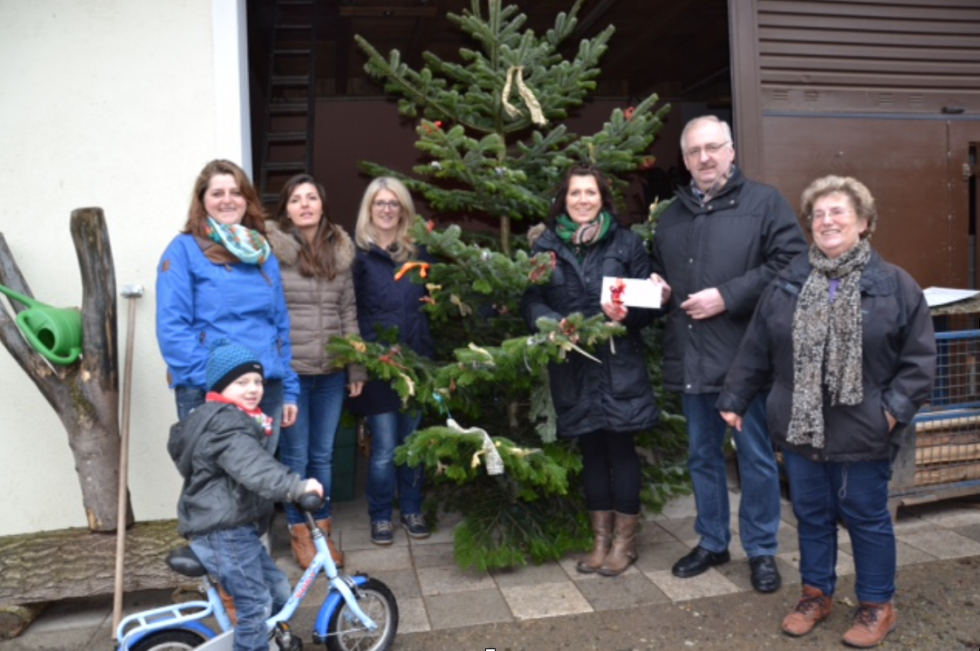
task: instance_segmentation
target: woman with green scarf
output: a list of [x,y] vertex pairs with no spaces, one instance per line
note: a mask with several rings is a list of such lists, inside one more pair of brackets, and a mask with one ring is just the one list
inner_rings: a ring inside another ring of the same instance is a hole
[[264,212],[260,198],[242,168],[228,160],[214,160],[205,165],[196,179],[185,226],[164,251],[157,269],[156,331],[159,347],[168,368],[168,381],[174,389],[179,419],[205,402],[206,368],[210,344],[222,338],[252,349],[265,370],[265,390],[260,409],[275,420],[265,443],[268,450],[275,453],[281,426],[290,427],[296,418],[299,381],[291,366],[290,320],[283,291],[279,265],[265,237]]
[[654,317],[651,310],[600,302],[603,277],[624,278],[650,278],[649,257],[638,234],[617,225],[610,185],[596,168],[577,164],[567,172],[552,204],[548,227],[533,244],[532,253],[550,252],[554,261],[553,275],[545,285],[531,285],[522,299],[522,314],[532,331],[542,316],[560,320],[576,312],[589,317],[601,313],[628,328],[626,334],[600,346],[594,352],[600,363],[572,352],[563,363],[549,366],[551,394],[558,419],[558,436],[577,438],[582,452],[585,499],[594,536],[594,550],[577,564],[578,571],[616,577],[637,560],[635,539],[640,511],[641,468],[634,441],[636,433],[655,427],[659,413],[645,365],[645,353],[640,331]]

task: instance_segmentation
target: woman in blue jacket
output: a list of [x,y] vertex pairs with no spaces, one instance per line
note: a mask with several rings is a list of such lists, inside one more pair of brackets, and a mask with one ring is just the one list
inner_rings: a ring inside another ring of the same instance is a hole
[[206,367],[210,343],[222,338],[247,346],[257,354],[265,370],[265,392],[260,409],[275,419],[272,433],[265,445],[273,453],[277,446],[280,426],[291,426],[297,415],[298,378],[291,367],[290,323],[283,292],[279,266],[265,238],[263,209],[257,193],[241,168],[228,160],[213,160],[198,174],[184,230],[166,248],[158,267],[156,328],[158,343],[168,369],[168,381],[175,391],[178,415],[181,419],[205,401]]
[[[416,215],[413,202],[406,187],[396,179],[380,176],[368,186],[362,200],[355,229],[357,251],[354,266],[354,284],[360,333],[366,341],[377,341],[379,332],[397,326],[399,341],[422,356],[433,357],[434,347],[426,315],[420,310],[426,289],[406,278],[395,279],[396,273],[405,262],[426,257],[424,250],[413,243],[409,231]],[[421,514],[423,473],[421,467],[395,467],[393,450],[418,428],[422,413],[415,409],[403,410],[399,396],[387,382],[375,379],[365,385],[360,396],[351,400],[349,406],[352,413],[366,416],[372,440],[367,487],[372,542],[380,546],[393,543],[392,506],[397,484],[402,525],[411,538],[427,538],[430,533]]]

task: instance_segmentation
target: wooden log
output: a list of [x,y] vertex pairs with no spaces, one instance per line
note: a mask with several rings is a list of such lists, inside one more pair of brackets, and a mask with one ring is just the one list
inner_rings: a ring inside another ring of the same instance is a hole
[[973,431],[949,432],[941,432],[925,435],[920,434],[916,438],[915,443],[917,448],[925,448],[936,446],[976,443],[980,443],[980,430],[971,430]]
[[915,456],[917,467],[932,464],[971,461],[980,461],[980,443],[960,445],[950,444],[923,448],[917,447]]
[[916,423],[916,430],[918,434],[932,432],[938,430],[947,430],[968,427],[973,430],[980,428],[980,415],[973,415],[976,413],[971,410],[971,412],[952,412],[948,414],[944,413],[941,419],[925,421]]
[[[0,538],[0,604],[20,605],[87,596],[112,595],[114,589],[116,536],[91,532],[83,527]],[[166,555],[171,549],[186,543],[176,531],[176,520],[137,523],[128,531],[125,558],[124,590],[128,592],[152,589],[171,589],[188,580],[169,569],[165,562]]]
[[915,486],[928,486],[940,484],[946,484],[971,480],[980,479],[980,463],[975,464],[951,466],[937,468],[917,469],[915,475]]

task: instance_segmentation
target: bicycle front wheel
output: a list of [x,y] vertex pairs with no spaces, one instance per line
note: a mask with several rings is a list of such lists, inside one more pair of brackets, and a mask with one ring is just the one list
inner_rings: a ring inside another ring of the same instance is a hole
[[185,651],[200,646],[205,640],[201,635],[185,630],[172,629],[157,632],[146,636],[137,643],[130,647],[131,651]]
[[345,601],[341,601],[339,606],[332,614],[328,623],[326,643],[328,651],[386,651],[391,647],[396,634],[399,616],[396,599],[388,587],[378,579],[369,579],[360,586],[356,594],[358,606],[379,626],[373,631],[367,630],[354,614]]

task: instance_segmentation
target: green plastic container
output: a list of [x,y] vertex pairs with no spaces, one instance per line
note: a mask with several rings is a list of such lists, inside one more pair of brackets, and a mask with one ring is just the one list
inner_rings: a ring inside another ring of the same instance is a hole
[[332,475],[331,499],[335,502],[352,501],[355,495],[357,458],[357,442],[356,425],[345,425],[342,419],[335,438]]

